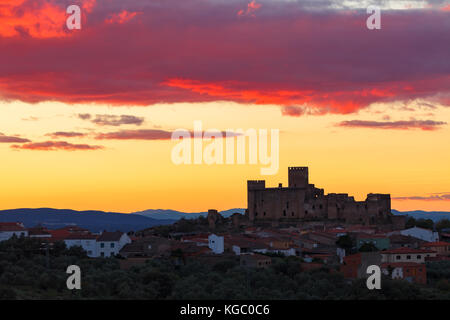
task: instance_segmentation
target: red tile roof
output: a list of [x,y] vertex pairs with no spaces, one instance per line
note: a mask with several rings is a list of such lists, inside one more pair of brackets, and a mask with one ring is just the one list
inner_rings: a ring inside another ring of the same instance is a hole
[[431,242],[423,244],[421,247],[445,247],[450,246],[450,243],[441,241],[437,241],[439,242]]
[[22,223],[18,222],[4,222],[0,223],[0,232],[4,232],[19,231],[26,231]]
[[402,248],[393,249],[379,252],[382,254],[401,254],[414,253],[435,253],[435,251],[423,249],[416,249],[404,247],[400,247]]

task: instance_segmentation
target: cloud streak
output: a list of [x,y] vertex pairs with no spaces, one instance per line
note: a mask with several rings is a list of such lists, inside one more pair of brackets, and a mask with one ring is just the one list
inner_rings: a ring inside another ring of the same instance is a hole
[[78,114],[78,117],[83,120],[90,120],[91,122],[100,126],[112,126],[131,125],[135,125],[139,126],[143,124],[144,120],[144,117],[139,117],[131,115],[101,115],[97,114],[94,119],[91,114]]
[[425,196],[413,196],[395,197],[391,198],[394,200],[398,200],[402,201],[407,200],[412,200],[431,201],[450,201],[450,193],[441,193],[437,194],[432,194]]
[[[174,131],[170,131],[155,129],[140,129],[138,130],[122,130],[113,132],[103,133],[99,133],[94,137],[99,140],[170,140]],[[219,131],[208,130],[201,133],[203,134],[207,132],[210,133],[215,133],[220,139],[220,135],[223,138],[229,138],[239,136],[240,134],[235,132],[231,132]],[[187,131],[191,138],[199,138],[201,137],[194,136],[194,132],[190,131]]]
[[354,120],[339,122],[337,126],[343,127],[356,128],[384,129],[403,130],[419,129],[427,131],[432,131],[438,129],[447,124],[446,122],[429,120],[420,120],[398,121],[376,121]]
[[86,150],[96,150],[103,149],[103,146],[83,144],[74,144],[64,141],[47,141],[43,142],[33,142],[20,145],[12,145],[11,148],[16,149],[30,150],[41,151],[50,151],[63,150],[67,151]]
[[59,138],[67,138],[80,137],[84,137],[88,134],[84,133],[76,132],[66,132],[58,131],[60,132],[55,132],[46,134],[46,135],[56,139]]
[[30,140],[28,139],[23,138],[16,136],[9,136],[5,135],[2,133],[0,133],[0,143],[21,143],[30,142]]

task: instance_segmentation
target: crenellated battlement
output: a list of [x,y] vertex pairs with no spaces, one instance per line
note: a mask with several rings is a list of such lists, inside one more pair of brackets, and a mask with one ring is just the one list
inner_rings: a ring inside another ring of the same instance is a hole
[[289,184],[287,188],[279,184],[278,188],[266,188],[265,180],[250,180],[247,182],[248,190],[248,211],[250,220],[296,220],[321,219],[334,220],[365,224],[385,223],[390,220],[391,215],[391,200],[389,194],[380,194],[372,193],[368,194],[365,201],[355,201],[354,197],[350,196],[346,193],[337,193],[325,194],[323,189],[316,188],[314,184],[309,184],[309,171],[308,167],[288,167],[288,174]]

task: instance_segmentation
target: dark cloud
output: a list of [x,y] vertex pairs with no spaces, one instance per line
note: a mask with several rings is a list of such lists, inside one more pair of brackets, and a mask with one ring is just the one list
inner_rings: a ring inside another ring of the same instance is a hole
[[83,120],[87,120],[91,118],[91,115],[87,113],[83,114],[78,114],[78,117]]
[[93,123],[102,126],[112,126],[131,125],[135,125],[139,126],[142,125],[145,119],[144,117],[139,117],[132,115],[111,115],[103,114],[105,115],[98,114],[93,117],[93,115],[85,113],[87,114],[78,114],[78,117],[83,120],[88,120]]
[[[449,55],[450,20],[447,12],[436,10],[383,10],[382,30],[371,31],[366,28],[367,13],[363,10],[305,10],[305,6],[314,5],[314,1],[255,1],[262,4],[254,16],[236,16],[249,2],[236,1],[168,0],[162,2],[128,1],[126,7],[127,13],[142,12],[125,23],[104,23],[107,18],[124,10],[123,2],[118,0],[97,2],[83,29],[63,37],[6,36],[0,34],[0,60],[9,62],[0,66],[0,90],[2,99],[35,102],[54,100],[70,103],[104,103],[110,105],[150,105],[159,103],[221,101],[281,105],[287,115],[299,115],[289,106],[304,105],[321,113],[353,113],[375,102],[408,101],[419,98],[450,105],[450,72]],[[320,5],[327,6],[330,1],[322,1]]]
[[103,140],[103,139],[118,140],[167,140],[171,139],[172,132],[162,130],[152,129],[142,129],[140,130],[122,130],[114,132],[104,133],[100,133],[96,135],[96,139]]
[[131,115],[122,115],[118,116],[114,115],[96,115],[96,117],[90,121],[98,125],[105,126],[111,126],[130,125],[128,124],[140,126],[144,122],[144,118],[142,117],[138,117]]
[[2,133],[0,133],[0,143],[23,143],[30,142],[30,140],[28,139],[23,138],[15,136],[9,136],[5,135]]
[[441,193],[437,194],[432,194],[424,196],[412,196],[396,197],[391,198],[394,200],[414,200],[433,201],[450,201],[450,193]]
[[302,116],[305,112],[305,109],[301,107],[293,106],[286,106],[282,108],[282,115],[300,117],[298,116]]
[[83,137],[87,135],[86,133],[74,132],[63,132],[59,131],[61,132],[55,132],[47,134],[46,135],[54,138],[58,138],[62,137],[64,138],[79,137]]
[[[113,132],[105,133],[98,133],[95,138],[99,140],[170,140],[174,131],[169,131],[154,129],[140,129],[138,130],[122,130]],[[209,132],[220,135],[224,138],[228,138],[238,136],[241,134],[235,132],[217,131],[207,130],[201,133]],[[194,132],[190,131],[186,131],[194,139]]]
[[345,127],[360,128],[386,129],[397,129],[401,130],[418,129],[429,131],[438,129],[442,126],[447,124],[446,122],[430,120],[420,120],[398,121],[383,121],[385,122],[377,121],[352,120],[340,122],[337,126]]
[[35,150],[46,151],[65,150],[69,151],[82,150],[94,150],[103,149],[103,146],[83,144],[74,144],[64,141],[47,141],[43,142],[38,142],[28,143],[20,145],[12,145],[11,148],[16,149]]

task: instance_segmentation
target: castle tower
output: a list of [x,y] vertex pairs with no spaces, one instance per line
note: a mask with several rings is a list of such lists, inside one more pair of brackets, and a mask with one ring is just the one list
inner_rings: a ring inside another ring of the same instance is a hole
[[309,185],[309,180],[308,167],[289,167],[288,170],[288,180],[289,188],[305,188]]
[[264,190],[265,188],[265,181],[263,180],[248,180],[247,183],[247,190],[248,200],[247,205],[249,217],[250,221],[253,221],[255,217],[256,203],[255,196],[255,192],[260,190]]

